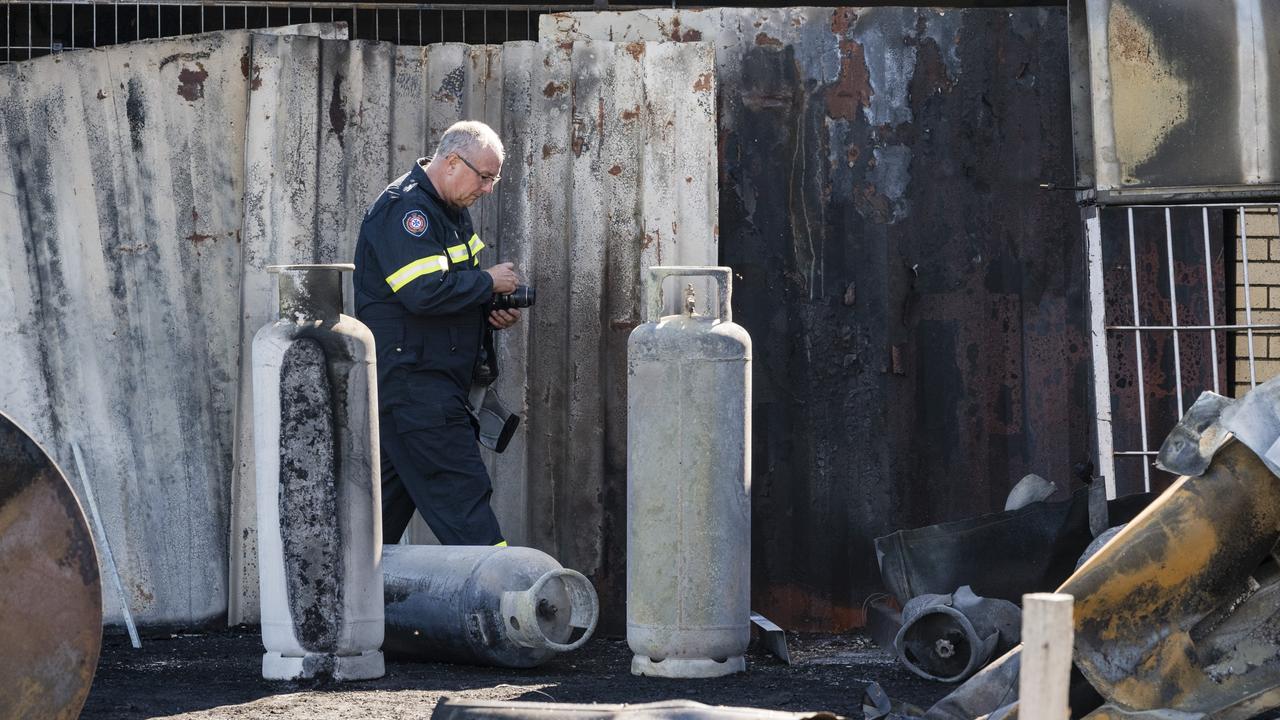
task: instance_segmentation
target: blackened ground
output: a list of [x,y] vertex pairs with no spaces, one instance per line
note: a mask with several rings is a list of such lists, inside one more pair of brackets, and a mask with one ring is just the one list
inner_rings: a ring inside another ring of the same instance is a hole
[[798,712],[822,710],[860,719],[863,687],[877,680],[893,698],[927,707],[952,688],[915,677],[863,635],[788,635],[794,665],[787,666],[752,643],[746,673],[713,680],[683,681],[636,677],[629,674],[630,653],[624,640],[594,639],[579,651],[560,656],[538,669],[514,670],[441,664],[389,663],[386,677],[375,681],[339,684],[269,682],[261,679],[261,640],[256,628],[241,627],[217,632],[144,637],[142,650],[133,650],[124,635],[108,634],[104,639],[101,659],[82,718],[316,718],[428,718],[440,698],[591,703],[638,703],[685,698],[707,704],[742,706]]

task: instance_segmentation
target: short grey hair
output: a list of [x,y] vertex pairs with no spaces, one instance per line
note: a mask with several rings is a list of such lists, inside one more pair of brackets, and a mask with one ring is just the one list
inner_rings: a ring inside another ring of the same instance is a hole
[[434,157],[442,160],[453,152],[463,156],[474,157],[476,151],[487,148],[493,150],[497,155],[500,161],[504,159],[504,150],[502,142],[494,130],[483,122],[467,120],[455,123],[448,128],[442,136],[436,150]]

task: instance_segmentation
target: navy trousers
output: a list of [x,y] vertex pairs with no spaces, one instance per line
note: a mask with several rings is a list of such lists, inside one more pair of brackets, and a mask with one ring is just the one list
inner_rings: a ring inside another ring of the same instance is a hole
[[463,406],[440,414],[430,413],[433,421],[422,423],[422,413],[394,410],[380,415],[381,483],[383,518],[383,543],[398,543],[416,508],[439,541],[446,545],[497,545],[505,542],[490,503],[492,484],[481,458],[471,417]]

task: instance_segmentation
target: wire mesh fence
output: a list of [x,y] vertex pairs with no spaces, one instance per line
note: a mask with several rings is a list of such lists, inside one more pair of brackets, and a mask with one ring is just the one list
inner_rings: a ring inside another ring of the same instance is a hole
[[0,12],[0,63],[20,61],[60,52],[148,39],[233,29],[249,29],[318,22],[346,22],[351,39],[381,40],[410,46],[446,42],[485,44],[537,39],[538,17],[545,13],[592,9],[594,4],[432,4],[357,2],[225,2],[195,3],[166,0],[147,2],[78,2],[66,0],[39,2],[4,2]]
[[1280,228],[1276,202],[1257,203],[1097,208],[1086,211],[1099,473],[1106,478],[1109,495],[1164,488],[1173,479],[1151,466],[1163,438],[1203,390],[1239,398],[1260,383],[1280,374]]

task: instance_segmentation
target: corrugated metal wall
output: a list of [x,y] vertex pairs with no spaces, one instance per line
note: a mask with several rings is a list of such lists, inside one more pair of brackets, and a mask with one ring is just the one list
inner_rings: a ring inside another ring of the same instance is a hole
[[1026,473],[1035,471],[1064,489],[1073,483],[1072,464],[1089,459],[1089,354],[1085,325],[1083,240],[1072,194],[1042,191],[1040,182],[1071,184],[1072,159],[1066,13],[1064,8],[924,9],[885,7],[631,12],[546,16],[540,29],[543,42],[578,39],[710,41],[716,48],[719,115],[721,263],[735,268],[734,316],[754,337],[754,607],[789,628],[841,629],[862,623],[864,599],[882,588],[871,538],[896,530],[1001,509],[1007,491]]
[[[501,395],[512,408],[524,408],[525,422],[505,454],[487,457],[495,485],[495,509],[511,542],[542,548],[595,580],[606,602],[622,600],[625,490],[625,341],[639,314],[639,268],[663,261],[700,265],[715,261],[716,199],[713,56],[706,45],[579,43],[554,46],[512,42],[501,46],[434,45],[425,48],[265,37],[255,39],[247,146],[243,347],[272,311],[272,288],[264,265],[288,261],[344,262],[352,257],[361,212],[391,177],[406,171],[447,126],[460,117],[482,118],[500,131],[509,156],[496,192],[473,211],[481,237],[495,252],[484,261],[513,260],[538,292],[538,303],[515,330],[500,335]],[[234,542],[243,542],[243,552],[233,551],[233,578],[245,612],[233,612],[233,619],[251,619],[256,593],[252,546],[253,484],[243,481],[252,466],[250,417],[240,414]]]
[[[0,301],[1,408],[35,435],[78,488],[70,443],[79,444],[134,614],[153,625],[213,619],[225,611],[227,587],[226,542],[238,325],[237,316],[243,176],[241,161],[248,93],[240,63],[248,54],[249,33],[232,32],[176,42],[143,43],[64,55],[0,67]],[[106,592],[108,616],[120,617],[115,592]]]
[[69,441],[80,440],[135,614],[145,624],[189,624],[222,617],[230,590],[234,622],[257,617],[249,395],[237,386],[247,371],[249,337],[272,316],[273,289],[263,267],[272,263],[349,261],[363,208],[455,119],[480,116],[498,128],[509,146],[503,182],[475,213],[493,259],[515,260],[539,290],[539,303],[502,343],[504,398],[527,412],[527,425],[505,455],[491,459],[498,512],[512,539],[539,546],[594,577],[608,603],[621,597],[622,535],[625,338],[638,316],[638,268],[658,261],[703,265],[714,260],[716,211],[713,58],[709,46],[607,44],[397,47],[387,44],[254,35],[233,32],[60,55],[0,68],[0,146],[11,161],[0,165],[0,296],[16,310],[0,320],[0,357],[10,370],[0,381],[0,406],[39,437],[69,469]]

